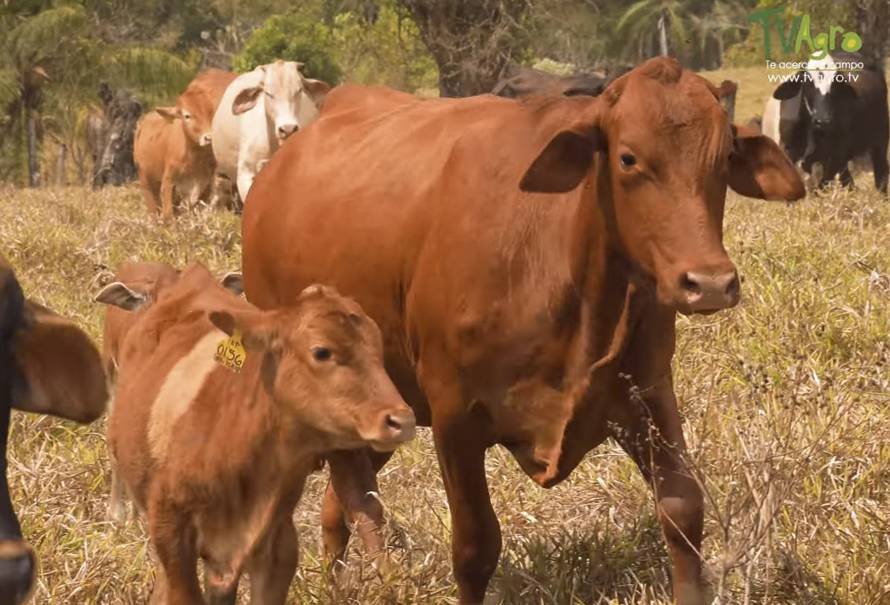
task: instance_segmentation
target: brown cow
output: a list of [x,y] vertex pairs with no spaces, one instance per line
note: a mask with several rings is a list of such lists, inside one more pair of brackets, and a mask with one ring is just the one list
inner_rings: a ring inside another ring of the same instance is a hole
[[519,66],[500,80],[492,90],[492,94],[509,98],[521,98],[534,95],[555,95],[574,96],[581,95],[596,96],[602,93],[611,81],[627,72],[631,68],[619,68],[609,73],[601,72],[580,72],[566,76],[561,76],[529,67]]
[[[307,284],[322,280],[357,300],[383,330],[387,370],[421,423],[431,423],[453,521],[453,566],[462,605],[481,603],[501,550],[501,533],[487,492],[484,463],[486,449],[499,442],[509,448],[527,474],[547,488],[563,480],[590,450],[610,436],[618,440],[655,488],[657,510],[672,558],[675,597],[683,605],[704,603],[700,556],[703,513],[702,493],[685,468],[683,435],[671,378],[676,313],[712,312],[735,305],[740,295],[738,275],[721,242],[726,187],[753,198],[796,200],[805,194],[800,178],[782,151],[766,138],[732,127],[719,103],[717,88],[671,59],[657,57],[617,80],[599,97],[541,97],[520,101],[491,97],[419,100],[409,95],[374,88],[340,87],[328,95],[320,120],[284,145],[255,182],[243,216],[244,284],[248,300],[266,309],[293,302]],[[333,482],[324,510],[326,548],[337,556],[348,534],[337,508],[346,484],[350,495],[361,491],[360,483],[332,466]],[[378,469],[387,456],[374,455]]]
[[83,423],[92,422],[104,412],[107,395],[105,379],[99,354],[87,335],[73,324],[41,306],[26,299],[12,269],[6,260],[0,255],[0,454],[0,596],[0,605],[17,605],[25,601],[33,586],[36,563],[33,552],[25,542],[10,499],[6,469],[6,453],[11,409],[54,415]]
[[[102,355],[109,383],[113,388],[119,368],[121,347],[125,337],[142,312],[168,288],[178,281],[181,271],[166,263],[160,262],[125,262],[118,267],[114,275],[114,281],[106,285],[95,297],[96,301],[107,305],[104,321]],[[124,502],[125,489],[117,477],[115,462],[111,463],[111,492],[108,508],[108,517],[118,521],[125,521],[127,514]],[[236,294],[242,294],[241,273],[231,272],[224,275],[219,283]]]
[[[150,536],[160,564],[152,602],[179,605],[203,603],[196,573],[197,557],[204,559],[208,591],[213,603],[233,603],[240,574],[250,574],[253,603],[283,604],[297,564],[297,541],[291,517],[307,475],[317,467],[318,456],[329,450],[368,447],[387,452],[414,436],[414,417],[383,369],[381,332],[356,303],[321,285],[305,289],[288,308],[263,312],[221,287],[202,265],[193,265],[132,325],[123,345],[116,404],[109,420],[109,437],[120,475],[140,509],[146,512]],[[243,342],[243,366],[238,373],[219,364],[214,358],[227,334]]]
[[176,199],[186,197],[190,204],[194,204],[210,190],[213,180],[216,164],[211,147],[211,124],[214,113],[227,86],[236,78],[236,74],[216,69],[209,69],[198,75],[178,98],[175,107],[158,107],[140,120],[134,140],[134,155],[145,200],[150,212],[160,212],[164,219],[172,218]]

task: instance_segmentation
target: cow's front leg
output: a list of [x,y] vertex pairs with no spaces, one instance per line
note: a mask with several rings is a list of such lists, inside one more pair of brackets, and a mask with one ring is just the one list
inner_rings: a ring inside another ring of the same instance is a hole
[[289,512],[283,515],[275,527],[270,528],[267,538],[250,560],[246,570],[250,578],[251,596],[250,605],[284,605],[290,585],[296,572],[298,561],[298,541],[296,532]]
[[25,602],[33,589],[36,558],[32,549],[22,539],[0,539],[0,605],[18,605]]
[[148,516],[149,532],[161,570],[158,575],[161,581],[154,591],[152,600],[165,605],[204,605],[197,575],[197,552],[195,531],[185,514],[177,510],[175,505],[157,496],[149,505]]
[[161,215],[163,220],[169,220],[173,218],[174,212],[174,181],[172,176],[169,171],[166,171],[162,180],[160,191],[161,203]]
[[241,152],[238,159],[236,186],[243,204],[246,202],[247,196],[258,171],[257,163],[251,157],[251,152],[249,150]]
[[327,456],[331,474],[322,509],[322,524],[325,553],[332,564],[345,563],[345,555],[350,533],[348,523],[355,526],[364,545],[366,555],[371,558],[378,567],[384,564],[385,545],[383,529],[385,523],[383,506],[377,496],[378,488],[376,475],[393,454],[373,452],[369,450],[337,451]]
[[457,371],[448,371],[448,360],[433,363],[426,359],[421,361],[418,369],[421,385],[429,400],[432,413],[432,428],[438,459],[452,519],[452,557],[453,571],[458,587],[460,605],[479,605],[483,602],[488,584],[498,564],[502,543],[500,527],[491,503],[484,466],[486,449],[492,444],[490,420],[482,405],[469,406],[462,393]]
[[701,544],[703,528],[703,496],[701,488],[689,470],[685,459],[686,449],[676,399],[673,392],[671,377],[667,375],[654,386],[632,395],[617,424],[614,437],[634,460],[654,493],[657,513],[671,556],[674,599],[680,605],[704,605],[705,599],[701,574]]

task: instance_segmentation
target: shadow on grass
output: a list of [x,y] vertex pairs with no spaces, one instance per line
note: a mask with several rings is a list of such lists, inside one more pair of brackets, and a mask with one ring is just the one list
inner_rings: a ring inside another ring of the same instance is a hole
[[536,536],[528,539],[514,537],[506,546],[499,573],[492,584],[504,605],[526,605],[531,604],[564,605],[611,603],[640,604],[670,602],[670,573],[669,560],[656,517],[650,514],[641,516],[635,523],[620,530],[607,521],[580,529],[564,528],[546,537]]

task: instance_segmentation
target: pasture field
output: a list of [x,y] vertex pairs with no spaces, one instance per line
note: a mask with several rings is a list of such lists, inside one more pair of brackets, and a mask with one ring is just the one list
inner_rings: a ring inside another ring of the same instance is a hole
[[[790,205],[754,201],[730,194],[726,214],[726,246],[742,277],[742,302],[737,308],[706,317],[679,318],[675,378],[693,465],[707,493],[704,554],[714,597],[723,604],[884,605],[890,602],[890,203],[873,191],[869,175],[860,174],[855,191],[833,190]],[[491,588],[491,602],[514,605],[669,604],[669,565],[649,492],[630,460],[613,443],[596,448],[566,482],[548,492],[528,481],[505,449],[492,448],[487,461],[493,502],[504,531],[504,552]],[[186,213],[168,227],[147,216],[137,186],[97,191],[81,188],[29,190],[0,188],[0,252],[10,259],[28,295],[78,322],[99,340],[103,309],[91,300],[114,266],[125,260],[163,260],[179,266],[198,259],[219,273],[240,267],[240,219],[229,213],[203,208]],[[153,582],[144,524],[137,519],[120,526],[105,519],[110,474],[102,420],[87,428],[49,418],[15,413],[9,451],[10,482],[24,532],[41,559],[35,603],[45,605],[145,603]],[[421,430],[418,440],[399,450],[382,474],[380,495],[387,509],[394,567],[382,576],[361,560],[361,545],[350,547],[351,568],[338,584],[330,580],[320,554],[319,508],[327,472],[313,475],[295,517],[302,543],[300,566],[290,602],[310,605],[455,604],[456,592],[450,573],[449,515],[429,430]],[[752,70],[752,87],[740,89],[739,124],[759,111]],[[736,74],[710,74],[714,80]]]

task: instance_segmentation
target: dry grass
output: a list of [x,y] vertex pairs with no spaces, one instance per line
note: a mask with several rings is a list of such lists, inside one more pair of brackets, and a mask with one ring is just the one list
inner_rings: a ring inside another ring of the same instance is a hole
[[[692,459],[708,491],[705,554],[714,595],[723,603],[757,603],[878,605],[890,602],[890,327],[890,202],[874,193],[863,176],[856,192],[833,192],[790,206],[729,197],[726,243],[743,276],[743,303],[735,310],[704,318],[680,318],[676,374]],[[566,483],[546,492],[527,480],[504,449],[491,449],[488,464],[493,500],[505,531],[505,549],[492,588],[493,602],[517,604],[669,603],[668,562],[647,489],[628,459],[612,444],[596,449]],[[104,270],[126,259],[163,259],[178,265],[197,259],[220,271],[239,267],[240,239],[237,217],[209,210],[196,210],[169,228],[147,218],[135,187],[96,192],[76,188],[35,191],[0,189],[0,251],[11,259],[28,294],[74,319],[99,338],[101,310],[90,299]],[[142,521],[119,527],[103,519],[110,478],[101,422],[86,428],[48,418],[15,414],[10,453],[10,480],[26,536],[38,550],[41,566],[36,602],[45,605],[143,603],[152,584]],[[296,516],[304,549],[291,602],[310,604],[455,603],[449,560],[449,515],[428,431],[400,451],[384,471],[380,489],[391,521],[390,541],[398,563],[390,577],[378,578],[357,559],[346,582],[338,588],[326,580],[319,554],[318,508],[325,474],[314,475]]]

